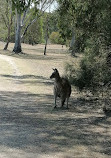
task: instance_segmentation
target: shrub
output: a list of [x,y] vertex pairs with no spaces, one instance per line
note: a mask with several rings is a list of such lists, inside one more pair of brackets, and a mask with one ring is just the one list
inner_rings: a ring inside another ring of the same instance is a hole
[[59,32],[52,32],[49,38],[50,38],[51,43],[56,44],[64,44],[64,41],[60,35]]
[[108,84],[111,80],[111,68],[107,62],[107,56],[109,53],[103,49],[100,54],[96,55],[93,53],[86,52],[83,58],[80,63],[80,67],[79,69],[75,69],[72,65],[67,66],[66,70],[71,82],[81,90],[86,89],[88,89],[92,91],[95,91],[99,89]]

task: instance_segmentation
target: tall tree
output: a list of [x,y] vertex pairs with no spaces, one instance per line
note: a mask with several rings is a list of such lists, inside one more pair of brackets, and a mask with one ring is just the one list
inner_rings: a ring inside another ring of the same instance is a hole
[[[111,72],[110,63],[111,55],[110,51],[111,47],[111,1],[107,0],[78,0],[71,0],[73,1],[67,0],[57,0],[59,1],[60,9],[62,6],[63,10],[61,8],[60,11],[60,15],[64,13],[65,18],[67,17],[71,18],[71,16],[70,12],[74,12],[73,16],[74,20],[74,27],[76,35],[76,37],[75,41],[77,41],[77,37],[79,37],[79,42],[78,46],[80,47],[84,47],[83,51],[84,55],[84,59],[81,61],[79,73],[78,71],[77,75],[79,75],[75,77],[74,81],[77,86],[81,89],[88,88],[94,89],[98,87],[100,87],[100,83],[102,83],[102,85],[107,85],[111,80]],[[65,24],[64,23],[62,16],[61,15],[60,21],[61,19],[61,24]],[[64,34],[65,30],[67,34],[68,30],[64,29],[63,32]],[[66,23],[65,23],[67,28],[68,24]],[[72,1],[72,6],[70,6],[70,5]],[[66,11],[66,13],[64,9],[68,9]],[[74,76],[74,74],[71,75]],[[68,22],[69,24],[69,19]]]
[[[12,6],[15,11],[16,16],[15,25],[15,43],[13,51],[16,53],[18,53],[22,52],[21,45],[21,29],[23,25],[24,20],[26,15],[27,10],[31,4],[31,0],[25,1],[26,0],[21,0],[15,1],[17,0],[12,0]],[[23,13],[23,18],[22,16]]]
[[[23,38],[23,37],[26,33],[28,29],[37,19],[37,18],[41,16],[48,7],[52,4],[54,0],[21,0],[15,1],[17,0],[12,0],[13,9],[15,9],[16,18],[15,23],[15,43],[13,51],[16,53],[18,53],[22,52],[21,43],[21,38]],[[21,36],[21,31],[25,25],[24,24],[26,20],[27,16],[28,9],[29,11],[31,6],[32,7],[33,7],[35,12],[36,12],[35,18],[31,20],[27,26],[26,26],[22,35]]]

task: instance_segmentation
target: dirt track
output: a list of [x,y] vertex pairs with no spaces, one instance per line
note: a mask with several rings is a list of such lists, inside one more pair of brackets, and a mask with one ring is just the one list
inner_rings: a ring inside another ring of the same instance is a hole
[[[73,86],[73,90],[70,102],[70,108],[69,110],[58,108],[53,110],[53,82],[49,78],[53,68],[57,67],[62,75],[63,71],[64,61],[67,61],[69,57],[65,52],[64,54],[65,48],[61,51],[61,47],[57,46],[49,47],[48,54],[44,57],[42,54],[42,46],[33,46],[24,45],[23,47],[26,54],[18,55],[9,54],[10,56],[5,55],[0,55],[0,68],[1,66],[0,75],[0,158],[68,158],[111,158],[111,118],[105,116],[101,109],[101,105],[98,104],[97,100],[92,99],[83,100]],[[1,49],[2,54],[4,53]]]

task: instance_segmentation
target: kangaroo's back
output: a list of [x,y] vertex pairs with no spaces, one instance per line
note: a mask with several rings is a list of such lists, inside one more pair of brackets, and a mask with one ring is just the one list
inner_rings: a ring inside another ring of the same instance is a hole
[[63,93],[66,94],[66,97],[70,97],[71,93],[71,86],[67,78],[63,78],[62,76],[61,81],[62,81]]

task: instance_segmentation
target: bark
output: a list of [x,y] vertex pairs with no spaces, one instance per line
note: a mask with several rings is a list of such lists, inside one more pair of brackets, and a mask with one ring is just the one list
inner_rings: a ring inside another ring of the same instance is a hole
[[11,26],[8,27],[8,32],[7,43],[5,45],[4,50],[7,50],[10,40],[10,38]]
[[70,43],[70,47],[71,53],[74,57],[75,55],[74,45],[75,43],[75,36],[74,29],[72,29],[72,38]]
[[8,39],[6,44],[5,45],[4,50],[7,50],[10,40]]
[[[38,17],[37,17],[30,22],[25,29],[23,34],[22,35],[21,37],[21,29],[23,26],[24,21],[27,14],[27,10],[25,13],[24,11],[24,15],[22,21],[21,18],[21,14],[17,12],[16,15],[17,13],[17,24],[15,34],[15,43],[13,51],[16,53],[18,53],[22,52],[21,43],[21,39],[22,41],[23,37],[26,33],[29,27],[36,21]],[[44,11],[42,11],[42,9],[43,9],[45,4],[47,4],[47,1],[44,1],[43,5],[42,3],[41,11],[42,12],[39,16],[39,18],[42,14],[43,16],[43,14],[48,7],[52,4],[54,0],[51,0],[49,4],[49,6],[48,4]],[[46,41],[46,45],[47,47],[47,43]]]
[[16,24],[15,37],[15,43],[13,51],[16,53],[18,53],[22,52],[21,43],[21,13],[18,13],[17,11],[17,19]]
[[48,36],[47,35],[46,40],[44,51],[44,55],[46,55],[47,45],[48,40]]
[[10,40],[10,36],[12,24],[12,18],[13,18],[11,13],[11,19],[10,23],[8,27],[8,33],[7,42],[4,48],[4,50],[7,50]]
[[49,25],[48,18],[47,19],[46,32],[46,41],[44,51],[44,55],[46,55],[47,45],[49,36],[48,33],[49,29]]
[[[23,40],[23,38],[27,32],[27,31],[31,25],[37,21],[37,19],[41,17],[50,6],[54,1],[55,0],[51,0],[49,4],[50,5],[46,5],[48,6],[43,10],[45,3],[47,4],[45,0],[41,7],[40,12],[40,14],[36,17],[34,17],[36,18],[31,21],[29,23],[25,28],[23,33],[21,37]],[[27,12],[26,13],[27,15]],[[25,16],[26,16],[26,15],[25,14]]]

